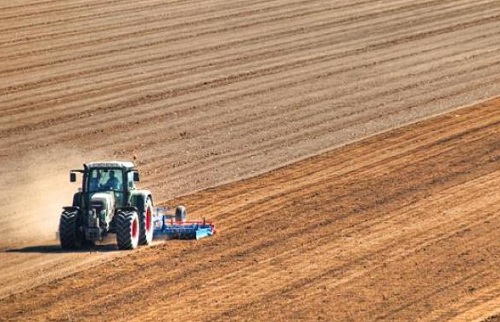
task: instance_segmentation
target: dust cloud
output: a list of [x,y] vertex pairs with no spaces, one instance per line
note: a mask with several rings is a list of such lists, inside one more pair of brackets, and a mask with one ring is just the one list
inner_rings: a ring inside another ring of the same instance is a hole
[[38,242],[56,242],[60,214],[63,206],[70,206],[72,202],[72,196],[80,186],[81,178],[75,183],[69,182],[69,169],[82,169],[82,163],[101,158],[92,157],[70,150],[66,151],[59,149],[55,151],[46,151],[42,154],[40,153],[23,156],[22,160],[16,162],[12,161],[2,162],[0,181],[0,194],[1,198],[0,209],[0,248],[16,245]]

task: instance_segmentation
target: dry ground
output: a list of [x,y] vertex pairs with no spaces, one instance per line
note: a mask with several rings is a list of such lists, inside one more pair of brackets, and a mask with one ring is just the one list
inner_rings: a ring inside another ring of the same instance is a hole
[[0,4],[0,161],[5,172],[20,170],[19,161],[57,160],[64,173],[69,166],[81,166],[82,160],[113,157],[130,159],[135,153],[149,184],[161,200],[260,173],[301,158],[410,122],[500,95],[500,3],[496,1],[432,0],[357,1],[293,0],[238,1],[218,0],[135,0],[109,1],[95,0],[51,1],[18,0]]
[[[443,0],[345,1],[109,0],[19,0],[0,3],[0,249],[0,318],[86,318],[109,307],[110,317],[131,316],[142,319],[121,304],[141,299],[152,285],[156,302],[141,302],[144,317],[180,316],[183,302],[195,305],[189,317],[221,318],[263,319],[316,318],[368,319],[413,318],[435,319],[484,317],[498,311],[498,277],[492,267],[498,264],[498,103],[493,102],[413,127],[369,139],[260,177],[185,197],[194,217],[205,213],[219,221],[223,232],[214,239],[197,243],[170,243],[130,254],[116,252],[112,246],[102,246],[97,252],[61,253],[52,241],[61,205],[68,203],[76,187],[67,183],[67,170],[89,160],[136,158],[145,182],[160,203],[207,188],[248,178],[390,129],[500,95],[500,5],[498,1]],[[94,313],[85,303],[77,304],[79,292],[100,304]],[[139,270],[137,282],[131,277],[135,267]],[[89,288],[79,280],[91,277]]]
[[[0,314],[4,319],[67,320],[105,317],[114,320],[255,320],[260,321],[319,320],[450,320],[470,321],[500,314],[500,101],[496,100],[374,137],[253,178],[206,190],[171,202],[187,204],[195,217],[207,216],[216,220],[220,231],[215,237],[198,241],[172,241],[121,255],[88,269],[83,268],[85,259],[95,258],[96,254],[88,253],[62,254],[53,247],[27,247],[2,254],[2,263],[9,261],[19,274],[29,260],[42,258],[63,265],[57,258],[76,259],[81,271],[62,278],[46,280],[40,285],[3,298],[0,302]],[[46,277],[26,276],[36,282]]]

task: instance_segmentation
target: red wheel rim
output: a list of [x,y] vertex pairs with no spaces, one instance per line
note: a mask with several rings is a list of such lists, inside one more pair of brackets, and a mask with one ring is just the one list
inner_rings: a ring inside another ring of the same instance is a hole
[[148,233],[151,231],[152,225],[151,227],[152,221],[151,208],[149,207],[147,207],[146,214],[146,230]]
[[138,234],[138,220],[136,219],[134,219],[132,225],[132,238],[137,238]]

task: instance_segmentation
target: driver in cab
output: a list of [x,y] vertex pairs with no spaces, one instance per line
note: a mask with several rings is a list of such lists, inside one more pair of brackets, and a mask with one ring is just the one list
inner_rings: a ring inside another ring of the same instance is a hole
[[109,170],[109,177],[104,187],[110,190],[118,190],[119,188],[119,181],[117,177],[116,178],[115,173],[112,169],[110,172]]

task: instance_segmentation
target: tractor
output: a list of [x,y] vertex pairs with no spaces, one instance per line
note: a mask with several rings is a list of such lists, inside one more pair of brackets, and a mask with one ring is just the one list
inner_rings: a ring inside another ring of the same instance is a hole
[[59,224],[59,237],[62,248],[66,250],[72,250],[87,246],[93,245],[104,238],[110,233],[116,234],[116,240],[119,249],[134,249],[141,245],[148,245],[152,243],[154,230],[153,215],[153,199],[150,191],[136,188],[136,184],[140,179],[139,173],[132,162],[109,161],[105,162],[95,162],[84,164],[82,170],[70,170],[70,182],[77,182],[77,172],[83,175],[81,188],[74,194],[72,206],[63,208]]

